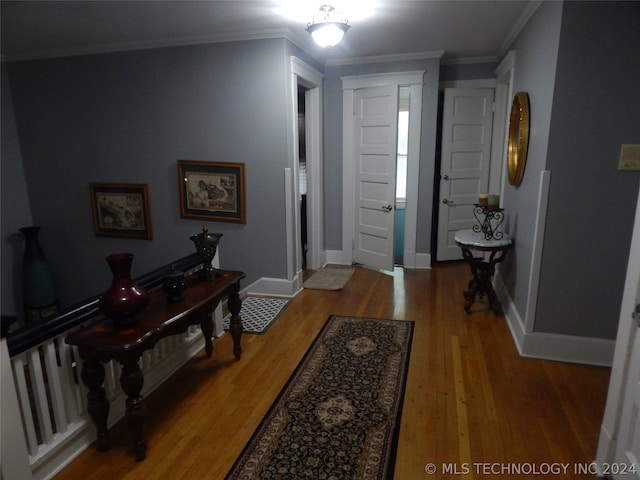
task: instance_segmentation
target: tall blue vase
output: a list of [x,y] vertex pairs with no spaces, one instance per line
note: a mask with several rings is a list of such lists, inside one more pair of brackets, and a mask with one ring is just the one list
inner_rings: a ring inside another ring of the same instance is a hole
[[40,227],[36,226],[19,228],[25,239],[25,246],[23,260],[22,285],[23,300],[27,324],[31,324],[52,316],[59,312],[59,306],[50,269],[43,251],[39,243],[38,234]]

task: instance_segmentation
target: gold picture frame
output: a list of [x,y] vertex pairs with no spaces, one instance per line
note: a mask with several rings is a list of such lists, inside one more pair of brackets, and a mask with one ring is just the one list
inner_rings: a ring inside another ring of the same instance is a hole
[[152,240],[153,235],[148,186],[144,184],[98,183],[89,183],[94,232],[96,236],[142,239]]
[[206,220],[241,223],[246,224],[245,177],[245,163],[240,163],[178,160],[178,174],[181,218],[202,219]]
[[530,106],[528,94],[525,92],[518,92],[514,97],[511,109],[508,135],[507,162],[508,178],[511,185],[517,186],[521,184],[524,173],[527,158],[529,138]]

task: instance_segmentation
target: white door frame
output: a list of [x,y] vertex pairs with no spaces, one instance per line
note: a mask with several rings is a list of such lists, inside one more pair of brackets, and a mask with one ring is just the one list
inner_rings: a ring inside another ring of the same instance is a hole
[[354,113],[354,91],[358,89],[389,85],[395,85],[399,87],[410,87],[410,118],[407,166],[407,202],[405,214],[404,253],[404,267],[409,268],[417,268],[416,252],[419,163],[422,104],[422,88],[425,71],[413,71],[382,74],[364,75],[341,77],[343,93],[343,227],[342,249],[340,263],[350,265],[353,261],[353,244],[355,232],[355,210],[354,187],[355,178],[354,139],[355,132]]
[[309,268],[318,269],[325,263],[326,254],[323,250],[323,185],[322,114],[322,87],[323,75],[312,67],[292,55],[290,59],[291,81],[291,109],[290,114],[292,162],[290,173],[285,171],[286,190],[288,198],[287,208],[290,212],[287,216],[287,239],[293,239],[293,245],[287,245],[287,279],[294,282],[294,292],[302,288],[302,249],[299,204],[300,193],[299,188],[298,104],[297,89],[299,84],[309,89],[305,95],[305,136],[306,140],[308,235]]

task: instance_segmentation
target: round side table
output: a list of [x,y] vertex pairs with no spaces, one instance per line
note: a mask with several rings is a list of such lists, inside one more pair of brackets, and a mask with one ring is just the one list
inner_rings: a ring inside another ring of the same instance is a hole
[[[501,308],[491,281],[495,271],[495,265],[501,262],[506,258],[506,254],[513,244],[511,237],[505,233],[501,239],[487,238],[484,233],[471,230],[461,230],[456,233],[454,238],[457,245],[461,247],[463,257],[469,264],[472,276],[468,284],[468,290],[463,293],[466,302],[464,308],[468,314],[478,294],[481,300],[486,295],[491,308],[497,315],[501,315]],[[484,257],[475,258],[472,251],[491,252],[487,261]]]

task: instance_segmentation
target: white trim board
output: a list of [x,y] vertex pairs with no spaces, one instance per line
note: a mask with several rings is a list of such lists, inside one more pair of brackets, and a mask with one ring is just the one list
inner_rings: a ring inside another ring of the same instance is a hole
[[574,363],[602,366],[611,366],[615,347],[615,341],[603,339],[530,331],[526,331],[523,320],[518,313],[498,273],[495,278],[496,292],[503,307],[505,317],[517,348],[521,356]]
[[263,295],[276,297],[291,298],[295,297],[301,290],[302,281],[301,280],[301,275],[299,279],[297,274],[293,280],[281,279],[276,278],[262,277],[240,291],[240,296],[243,298],[248,295]]

